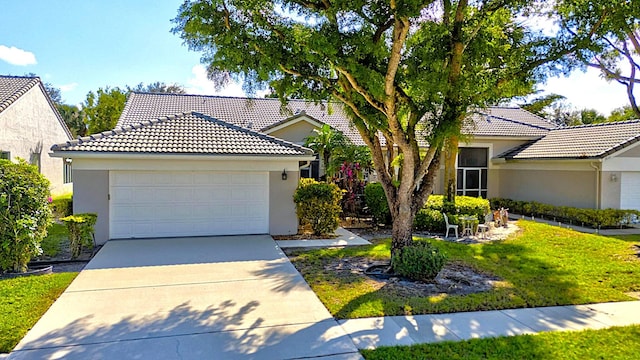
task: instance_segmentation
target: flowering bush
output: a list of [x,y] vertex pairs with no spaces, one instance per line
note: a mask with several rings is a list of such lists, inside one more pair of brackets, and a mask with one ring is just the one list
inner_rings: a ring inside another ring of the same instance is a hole
[[39,173],[37,167],[30,165],[23,160],[17,163],[6,160],[0,160],[0,267],[1,271],[22,272],[26,271],[28,263],[32,257],[41,254],[40,244],[46,235],[47,228],[51,221],[51,211],[49,203],[49,181]]

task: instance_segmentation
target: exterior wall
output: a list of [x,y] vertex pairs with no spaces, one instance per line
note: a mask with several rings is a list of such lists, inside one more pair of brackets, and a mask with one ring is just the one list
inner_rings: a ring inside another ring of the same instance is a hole
[[307,137],[315,135],[316,134],[312,131],[317,128],[317,127],[304,120],[302,120],[283,128],[269,133],[269,135],[298,144],[302,145]]
[[[158,170],[169,171],[173,170],[252,171],[269,171],[269,232],[273,235],[295,234],[298,230],[293,195],[299,179],[298,160],[272,160],[265,158],[261,161],[256,159],[243,161],[233,160],[213,160],[209,157],[190,161],[184,160],[163,159],[152,160],[136,159],[88,159],[78,158],[74,159],[73,175],[74,179],[74,213],[91,212],[99,213],[95,230],[96,240],[100,245],[110,239],[109,230],[109,170]],[[284,182],[281,177],[283,169],[287,169],[288,179]]]
[[68,135],[60,123],[55,113],[40,87],[36,85],[0,114],[0,150],[11,152],[11,158],[14,162],[18,156],[29,162],[31,154],[40,146],[40,152],[41,173],[47,177],[51,183],[51,190],[53,194],[63,193],[66,189],[63,185],[63,159],[47,156],[51,145],[69,140]]
[[97,244],[104,244],[109,238],[109,171],[103,170],[81,170],[73,169],[73,176],[74,180],[73,187],[74,194],[73,199],[73,207],[74,213],[81,213],[92,212],[98,214],[97,222],[95,226],[95,235]]
[[636,143],[636,144],[630,146],[629,149],[617,155],[618,157],[622,157],[626,158],[633,157],[640,158],[640,143]]
[[281,177],[282,171],[271,171],[269,174],[269,231],[271,235],[285,235],[296,234],[298,230],[298,222],[295,210],[295,205],[293,201],[293,195],[298,183],[299,176],[299,172],[287,172],[288,178],[283,181]]
[[601,187],[602,191],[601,208],[605,209],[610,208],[619,209],[621,205],[621,185],[622,173],[617,171],[603,171],[601,178]]
[[497,196],[516,200],[533,201],[560,206],[568,206],[584,208],[596,208],[597,198],[597,183],[595,170],[578,171],[543,169],[502,169],[498,171],[500,187]]

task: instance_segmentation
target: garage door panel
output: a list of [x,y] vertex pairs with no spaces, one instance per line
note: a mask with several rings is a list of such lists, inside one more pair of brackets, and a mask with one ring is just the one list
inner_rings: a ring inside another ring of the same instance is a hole
[[640,172],[623,172],[621,175],[621,188],[620,209],[631,209],[640,210]]
[[111,176],[110,229],[112,238],[161,237],[248,234],[268,233],[268,173],[234,173],[195,171],[170,172],[156,171],[112,171]]

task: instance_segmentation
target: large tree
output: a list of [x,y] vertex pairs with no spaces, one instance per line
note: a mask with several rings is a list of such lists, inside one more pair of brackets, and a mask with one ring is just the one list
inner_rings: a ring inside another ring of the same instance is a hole
[[[222,83],[232,77],[243,81],[247,90],[270,86],[284,102],[288,96],[318,101],[332,99],[342,103],[372,154],[375,169],[386,194],[393,221],[392,236],[392,253],[412,242],[412,225],[416,213],[424,204],[433,189],[444,144],[457,140],[469,110],[530,93],[534,83],[542,79],[549,69],[542,66],[550,64],[572,49],[562,46],[561,41],[529,30],[518,20],[529,11],[534,11],[534,2],[501,0],[487,1],[426,1],[266,0],[203,0],[184,2],[174,20],[174,30],[191,49],[203,52],[202,61],[207,64],[210,77]],[[399,183],[394,182],[391,162],[400,160]],[[423,152],[419,147],[429,145]]]
[[105,88],[99,88],[96,92],[90,91],[87,96],[83,106],[84,123],[88,126],[89,133],[93,134],[112,129],[114,128],[125,106],[127,95],[127,91],[116,87],[113,88],[107,87]]
[[127,86],[123,89],[117,87],[111,88],[107,86],[106,88],[99,88],[95,93],[91,91],[88,93],[82,109],[83,121],[88,127],[90,133],[95,133],[113,129],[115,126],[125,106],[128,95],[132,92],[170,93],[185,94],[184,88],[177,84],[167,84],[163,82],[156,82],[146,85],[140,83],[134,87]]
[[638,118],[640,118],[640,105],[636,99],[637,89],[640,85],[640,3],[636,0],[557,0],[555,12],[559,19],[559,23],[563,31],[585,44],[590,51],[584,51],[577,54],[579,59],[587,66],[599,69],[605,79],[617,82],[625,86],[630,105]]
[[84,137],[87,133],[87,126],[84,121],[84,117],[83,110],[75,105],[63,104],[59,104],[55,106],[69,129],[74,137]]

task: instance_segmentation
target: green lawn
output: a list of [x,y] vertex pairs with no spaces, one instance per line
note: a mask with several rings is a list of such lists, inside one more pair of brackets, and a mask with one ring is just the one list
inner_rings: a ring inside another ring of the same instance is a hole
[[477,269],[500,277],[503,281],[492,291],[462,296],[404,297],[386,289],[377,287],[365,277],[355,274],[344,274],[336,277],[335,272],[324,270],[324,264],[337,258],[359,256],[374,259],[386,259],[389,253],[389,239],[370,246],[340,249],[325,249],[295,252],[291,257],[293,262],[331,313],[338,318],[351,318],[392,315],[440,313],[483,310],[635,300],[624,293],[632,291],[640,291],[640,260],[635,254],[634,245],[638,238],[623,239],[580,233],[535,222],[519,221],[520,233],[506,240],[487,244],[467,245],[435,240],[433,243],[449,255],[450,260],[461,261]]
[[33,276],[11,279],[0,279],[0,353],[11,351],[24,336],[28,330],[32,327],[67,287],[78,273],[58,273],[50,275]]
[[640,326],[619,327],[600,330],[588,330],[576,332],[552,332],[533,335],[468,340],[460,342],[450,342],[399,347],[387,347],[374,350],[363,350],[362,353],[366,360],[391,359],[397,360],[406,359],[463,359],[467,360],[480,359],[520,360],[537,359],[573,359],[577,360],[588,359],[636,359],[640,357]]

